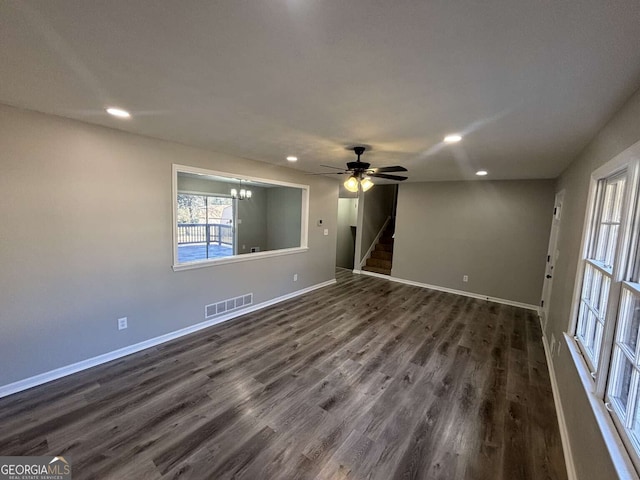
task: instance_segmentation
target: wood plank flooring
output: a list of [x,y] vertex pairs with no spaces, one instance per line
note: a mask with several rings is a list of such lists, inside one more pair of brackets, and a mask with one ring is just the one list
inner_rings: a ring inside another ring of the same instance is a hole
[[537,315],[530,311],[337,270],[337,284],[113,362],[0,400],[0,455],[64,455],[71,458],[74,479],[385,479],[480,479],[484,480],[567,479]]

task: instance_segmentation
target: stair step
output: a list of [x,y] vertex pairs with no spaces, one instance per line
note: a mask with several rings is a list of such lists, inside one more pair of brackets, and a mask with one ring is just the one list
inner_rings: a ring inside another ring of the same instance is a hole
[[386,275],[390,275],[391,271],[388,269],[378,267],[370,266],[367,266],[363,267],[363,271],[364,270]]
[[369,259],[368,257],[366,264],[367,266],[378,267],[390,270],[392,266],[392,262],[390,260],[386,260],[370,257]]
[[381,236],[378,241],[379,243],[388,244],[393,244],[394,240],[392,236]]
[[379,250],[373,250],[371,254],[371,258],[376,258],[378,259],[391,261],[393,256],[393,253],[391,252]]
[[391,252],[393,251],[393,244],[383,244],[379,243],[375,245],[374,251],[378,251]]

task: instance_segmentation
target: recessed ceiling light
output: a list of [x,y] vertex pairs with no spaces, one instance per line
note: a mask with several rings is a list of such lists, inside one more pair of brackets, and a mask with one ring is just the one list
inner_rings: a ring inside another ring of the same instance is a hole
[[458,134],[451,134],[444,137],[444,142],[447,143],[456,143],[462,140],[462,136]]
[[106,108],[107,113],[108,113],[113,116],[120,118],[130,118],[131,116],[129,112],[125,110],[118,108],[112,107],[108,107],[110,108]]
[[299,159],[295,156],[289,156],[285,158],[287,159],[287,160],[291,162],[295,162]]
[[476,172],[476,175],[481,176],[485,176],[489,173],[485,170],[480,170]]

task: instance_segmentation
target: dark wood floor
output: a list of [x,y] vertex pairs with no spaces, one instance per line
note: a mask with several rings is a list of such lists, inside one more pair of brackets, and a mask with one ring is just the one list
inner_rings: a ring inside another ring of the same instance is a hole
[[155,479],[159,478],[324,479],[480,479],[484,480],[567,479],[537,315],[531,311],[338,271],[338,284],[84,372],[0,400],[0,455],[66,455],[71,458],[74,478]]

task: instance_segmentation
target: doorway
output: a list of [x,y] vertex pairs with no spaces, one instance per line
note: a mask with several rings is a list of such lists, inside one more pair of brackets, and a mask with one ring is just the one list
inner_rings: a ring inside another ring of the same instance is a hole
[[358,200],[357,198],[338,198],[337,245],[336,266],[353,270],[354,266],[354,258]]

